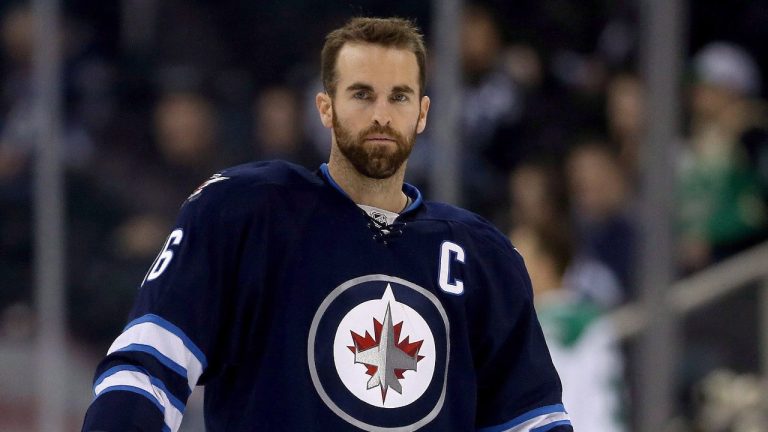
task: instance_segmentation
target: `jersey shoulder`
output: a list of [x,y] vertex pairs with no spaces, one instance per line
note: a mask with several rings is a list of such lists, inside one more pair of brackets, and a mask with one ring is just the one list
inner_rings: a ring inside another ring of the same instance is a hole
[[183,206],[238,208],[251,208],[255,205],[264,204],[274,193],[285,194],[295,190],[308,190],[322,185],[322,181],[314,174],[305,168],[290,162],[279,160],[252,162],[224,169],[214,174],[194,190],[185,202]]
[[514,249],[506,236],[488,220],[477,214],[465,209],[445,203],[430,201],[425,201],[425,207],[424,218],[436,221],[441,221],[450,225],[455,230],[478,241],[484,242],[507,253],[513,253]]
[[303,185],[308,183],[321,184],[322,182],[315,174],[302,166],[283,160],[270,160],[266,161],[257,161],[243,164],[228,168],[222,171],[222,175],[226,175],[241,182],[247,182],[253,184],[271,184],[288,186],[293,185]]

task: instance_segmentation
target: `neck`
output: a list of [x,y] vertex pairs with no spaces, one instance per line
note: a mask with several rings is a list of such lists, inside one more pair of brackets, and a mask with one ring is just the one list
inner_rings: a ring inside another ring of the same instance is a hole
[[394,175],[385,179],[373,179],[360,174],[349,162],[346,158],[332,151],[328,166],[330,174],[334,180],[355,203],[379,208],[397,213],[403,210],[407,201],[407,197],[402,191],[405,169],[405,162]]

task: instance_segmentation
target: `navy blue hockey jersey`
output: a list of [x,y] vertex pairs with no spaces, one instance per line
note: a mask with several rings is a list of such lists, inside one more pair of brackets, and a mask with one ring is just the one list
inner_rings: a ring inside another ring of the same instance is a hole
[[561,389],[532,306],[532,290],[522,259],[504,236],[479,217],[452,206],[423,201],[418,189],[406,184],[403,189],[413,202],[393,224],[385,226],[364,213],[334,182],[324,164],[316,174],[284,162],[259,162],[228,169],[212,177],[187,200],[171,233],[143,281],[128,324],[97,369],[94,387],[96,397],[85,417],[84,431],[177,431],[189,396],[195,385],[205,385],[205,420],[208,431],[223,431],[572,431],[569,419],[561,402]]

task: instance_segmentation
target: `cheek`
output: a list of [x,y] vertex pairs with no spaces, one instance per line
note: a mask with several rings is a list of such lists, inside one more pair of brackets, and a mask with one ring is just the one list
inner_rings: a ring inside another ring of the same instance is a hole
[[419,129],[423,129],[421,120],[420,115],[418,110],[408,109],[401,112],[395,117],[397,121],[397,127],[403,132],[412,133],[415,131],[420,132]]
[[345,109],[338,109],[334,111],[335,121],[349,130],[357,130],[367,124],[365,113],[360,110],[356,110],[347,108]]

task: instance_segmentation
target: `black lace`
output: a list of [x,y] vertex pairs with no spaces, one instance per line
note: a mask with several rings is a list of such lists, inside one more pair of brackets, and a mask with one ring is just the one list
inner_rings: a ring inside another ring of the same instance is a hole
[[368,228],[374,232],[373,239],[385,245],[391,240],[402,236],[406,223],[396,220],[393,224],[388,224],[378,221],[372,217],[367,212],[363,212],[368,220]]

